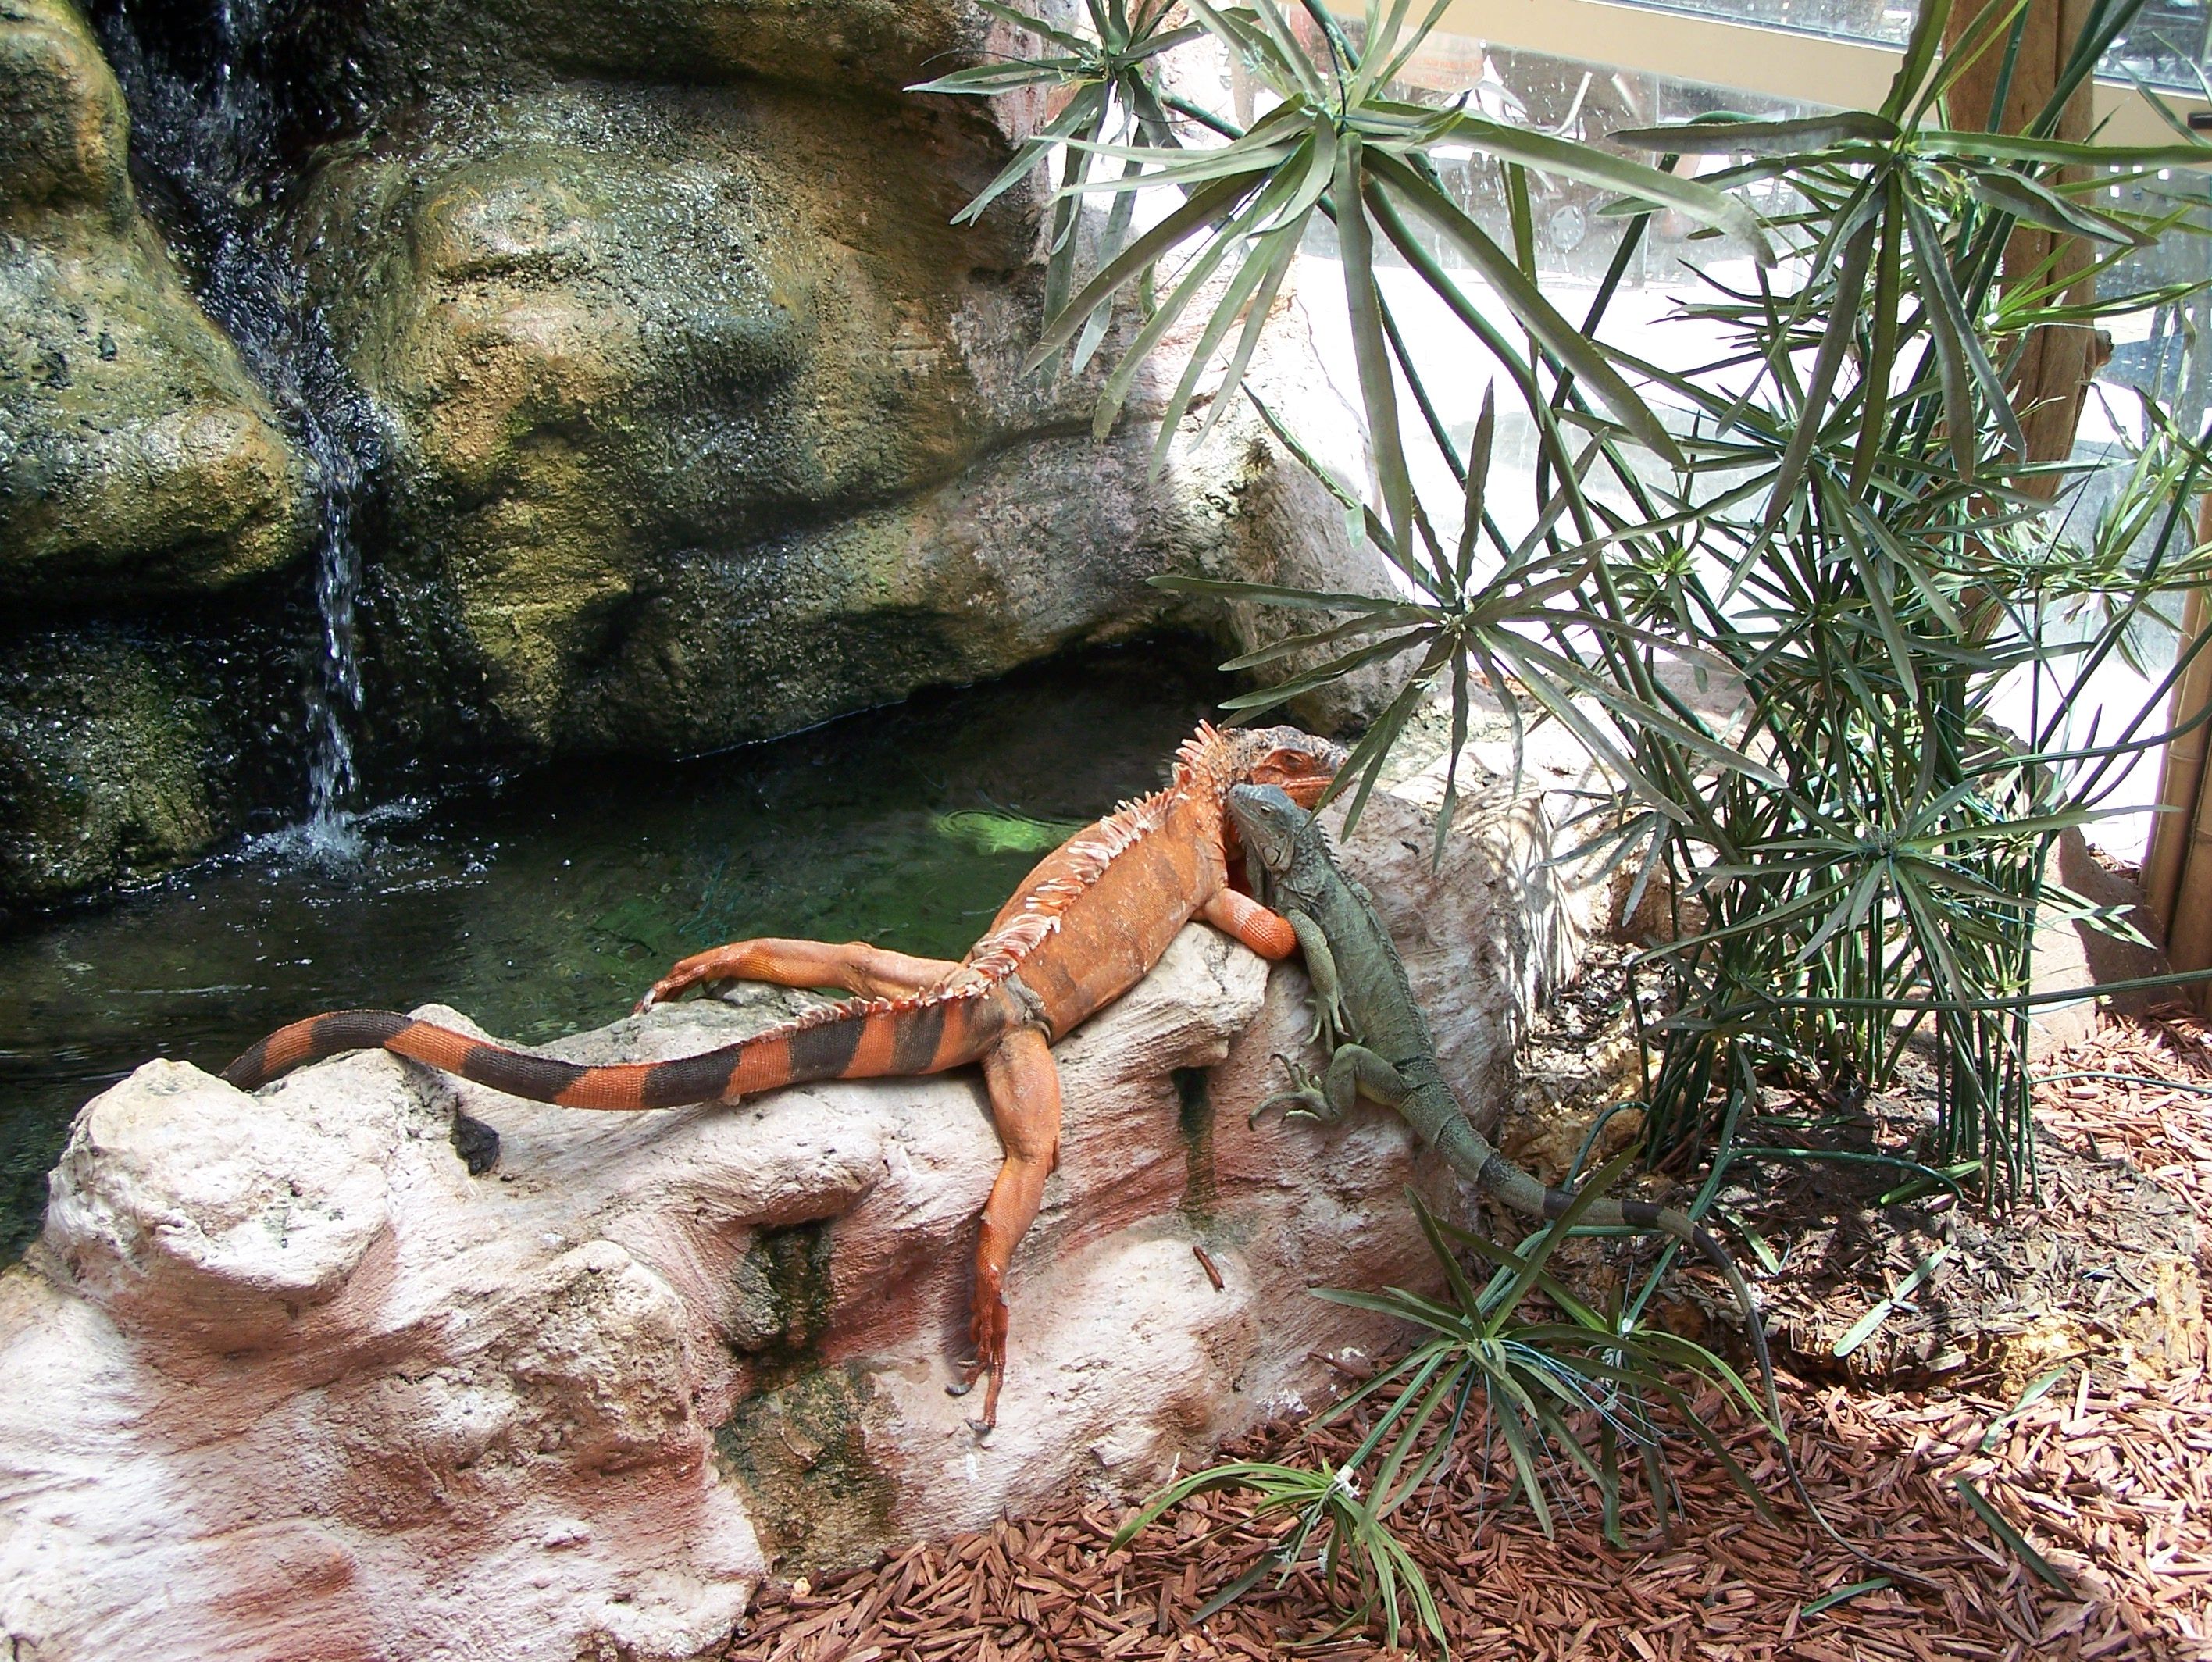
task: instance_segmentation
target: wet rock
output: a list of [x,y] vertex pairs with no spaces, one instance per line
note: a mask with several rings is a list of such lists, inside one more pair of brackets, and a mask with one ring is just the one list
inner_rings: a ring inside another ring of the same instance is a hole
[[127,123],[119,89],[84,23],[66,0],[25,0],[0,15],[0,120],[10,124],[9,161],[0,177],[0,600],[80,609],[215,589],[284,564],[302,549],[307,530],[301,464],[234,348],[199,309],[158,236],[134,205],[126,167]]
[[[861,1562],[889,1541],[945,1536],[1080,1483],[1105,1496],[1145,1490],[1222,1435],[1327,1391],[1333,1375],[1310,1352],[1370,1351],[1384,1337],[1372,1319],[1305,1296],[1311,1285],[1426,1284],[1431,1264],[1400,1194],[1408,1180],[1460,1204],[1391,1115],[1364,1109],[1340,1128],[1246,1124],[1310,1022],[1304,979],[1194,925],[1143,985],[1056,1048],[1068,1106],[1060,1163],[1012,1275],[1012,1366],[997,1432],[979,1441],[945,1388],[963,1343],[975,1214],[999,1159],[979,1083],[960,1075],[790,1089],[739,1106],[599,1116],[523,1103],[374,1052],[326,1061],[249,1097],[182,1064],[151,1063],[82,1112],[58,1174],[46,1234],[22,1265],[0,1275],[0,1636],[49,1662],[108,1655],[237,1658],[715,1654],[760,1575]],[[1547,970],[1570,962],[1592,903],[1508,817],[1482,816],[1436,878],[1419,813],[1379,799],[1347,856],[1388,907],[1462,1089],[1484,1089]],[[632,1060],[693,1052],[758,1028],[805,996],[756,992],[737,1002],[679,1004],[553,1046],[574,1059]],[[500,1132],[496,1172],[472,1179],[453,1138],[457,1113]]]
[[222,687],[185,652],[143,634],[95,628],[15,639],[0,654],[0,904],[50,904],[98,883],[150,878],[198,854],[236,825],[226,804],[229,750],[215,712]]
[[[1165,570],[1371,591],[1388,584],[1377,559],[1347,543],[1340,510],[1241,407],[1194,449],[1205,398],[1158,476],[1150,466],[1155,422],[1190,340],[1168,341],[1106,445],[1086,438],[1091,405],[1129,316],[1085,375],[1020,373],[1040,322],[1040,183],[1017,187],[975,227],[950,221],[1046,113],[1036,96],[977,100],[905,94],[907,82],[1030,44],[965,2],[580,0],[550,5],[389,0],[301,14],[241,8],[210,45],[168,9],[106,19],[167,203],[224,248],[184,273],[132,197],[123,96],[69,0],[23,0],[0,15],[0,114],[22,136],[0,184],[0,595],[41,620],[128,619],[150,641],[188,602],[240,641],[282,627],[307,638],[299,559],[323,515],[289,424],[343,433],[368,476],[336,517],[362,526],[361,767],[372,781],[465,760],[691,752],[779,734],[931,686],[973,682],[1062,651],[1164,627],[1205,628],[1236,652],[1280,634],[1286,620],[1147,587]],[[130,879],[172,858],[95,858],[126,841],[96,817],[40,834],[77,849],[26,889],[0,872],[0,906],[19,907]],[[1341,421],[1285,298],[1254,377],[1301,432]],[[1380,706],[1381,668],[1293,707],[1309,725],[1338,728]],[[189,289],[210,282],[216,315],[253,319],[255,364],[283,390],[283,419]],[[193,760],[182,752],[114,788],[173,803]],[[209,795],[206,837],[270,803]],[[67,779],[37,776],[40,804],[70,798]]]
[[0,20],[0,116],[10,137],[9,166],[0,179],[0,209],[12,215],[33,208],[75,208],[92,211],[118,227],[131,216],[131,204],[126,165],[128,118],[122,94],[81,16],[66,0],[18,0]]
[[13,0],[0,15],[0,914],[148,877],[203,852],[243,818],[234,757],[242,699],[202,652],[206,619],[179,628],[146,618],[285,566],[304,549],[308,529],[302,464],[234,346],[205,315],[134,197],[128,173],[128,120],[118,84],[69,0]]
[[[1082,437],[1099,379],[1018,373],[1038,325],[1033,221],[1009,209],[962,228],[951,217],[1006,154],[1006,136],[940,100],[834,98],[767,81],[658,86],[557,80],[487,99],[432,95],[410,120],[325,161],[294,225],[313,294],[386,433],[393,535],[375,575],[373,642],[389,738],[408,749],[455,743],[453,708],[469,711],[477,743],[522,753],[696,750],[779,733],[930,685],[973,682],[1068,647],[1195,620],[1248,646],[1255,620],[1170,599],[1144,580],[1170,569],[1373,588],[1381,567],[1348,547],[1337,507],[1241,410],[1200,451],[1182,446],[1160,478],[1148,476],[1163,377],[1181,373],[1172,347],[1110,444]],[[1318,373],[1288,318],[1260,379],[1303,412]]]

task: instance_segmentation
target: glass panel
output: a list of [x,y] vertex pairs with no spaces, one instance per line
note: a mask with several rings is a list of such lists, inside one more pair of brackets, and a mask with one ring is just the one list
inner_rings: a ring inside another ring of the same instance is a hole
[[[2203,429],[2212,396],[2212,296],[2201,292],[2185,301],[2114,320],[2112,354],[2100,379],[2112,389],[2140,388],[2170,406],[2183,426],[2192,432]],[[2203,234],[2212,224],[2212,180],[2185,172],[2170,171],[2138,185],[2111,188],[2102,206],[2142,212],[2167,211],[2190,197],[2207,204],[2191,212],[2189,225],[2169,231],[2156,246],[2131,255],[2106,275],[2100,287],[2109,294],[2163,282],[2202,282],[2212,271],[2212,239]]]
[[[1919,8],[1892,0],[1627,0],[1650,9],[1679,11],[1847,39],[1901,44],[1907,37]],[[2204,0],[2150,0],[2101,65],[2100,73],[2122,81],[2136,77],[2191,92],[2199,88],[2196,69],[2207,62],[2212,11]]]
[[[1814,113],[1814,106],[1437,35],[1408,68],[1407,95],[1432,100],[1466,94],[1487,113],[1588,142],[1621,129],[1683,119],[1720,108],[1768,118]],[[2067,513],[2069,533],[2088,537],[2142,439],[2138,387],[2166,403],[2185,432],[2203,431],[2212,397],[2212,296],[2203,295],[2114,320],[2112,349],[2084,411],[2073,458],[2093,470]],[[1711,282],[1747,287],[1757,280],[1747,252],[1662,215],[1638,251],[1600,333],[1643,361],[1684,369],[1719,355],[1717,329],[1682,315],[1684,306],[1712,296]],[[1600,211],[1607,194],[1591,186],[1530,176],[1540,285],[1569,319],[1584,317],[1620,238],[1618,223]],[[1417,361],[1467,368],[1429,379],[1441,422],[1462,447],[1472,434],[1493,370],[1417,275],[1383,248],[1377,275]],[[2088,709],[2107,733],[2132,719],[2176,654],[2173,632],[2152,622],[2144,629],[2136,666],[2113,660],[2099,671]],[[1491,502],[1504,520],[1532,516],[1537,446],[1533,425],[1508,389],[1499,397]],[[2212,276],[2212,239],[2179,229],[2103,276],[2107,294]],[[1360,405],[1337,272],[1310,269],[1300,281],[1311,299],[1305,308],[1331,379],[1352,409]],[[1443,158],[1439,169],[1448,190],[1492,236],[1510,246],[1510,220],[1499,171],[1485,161]],[[2120,188],[2101,207],[2169,210],[2188,193],[2208,203],[2193,217],[2212,227],[2212,182],[2180,174]],[[1790,21],[1882,15],[1884,8],[1852,0],[1711,0],[1712,8],[1741,15],[1756,8]],[[2090,840],[2122,862],[2141,859],[2150,816],[2135,814],[2092,825]],[[2108,805],[2146,804],[2156,798],[2158,753],[2142,755]],[[1470,298],[1503,324],[1507,315],[1449,246],[1432,239],[1428,251],[1462,277]],[[1431,446],[1416,446],[1410,458],[1426,500],[1449,500],[1450,484]],[[1306,258],[1333,268],[1337,256],[1332,228],[1318,221]],[[2030,726],[2029,688],[2021,686],[2014,728]],[[2053,619],[2053,633],[2076,626],[2063,616]]]
[[1847,39],[1898,43],[1906,40],[1918,8],[1916,3],[1894,3],[1890,0],[1627,0],[1650,9],[1674,10]]
[[[2112,354],[2094,383],[2078,428],[2072,460],[2090,469],[2072,512],[2069,537],[2086,541],[2102,507],[2111,500],[2143,437],[2142,393],[2166,406],[2184,434],[2204,434],[2212,404],[2212,294],[2201,290],[2185,300],[2108,320]],[[2143,619],[2133,639],[2136,664],[2111,660],[2097,671],[2095,684],[2107,734],[2132,717],[2173,665],[2179,646],[2178,596],[2166,603],[2173,616]],[[2114,294],[2162,282],[2203,282],[2212,271],[2212,203],[2191,211],[2189,225],[2167,231],[2156,246],[2130,256],[2100,278],[2100,291]],[[2199,175],[2177,172],[2137,186],[2112,188],[2106,206],[2142,211],[2168,211],[2185,196],[2207,202],[2208,183]],[[2152,816],[2143,812],[2087,828],[2090,841],[2124,861],[2140,862],[2147,850]],[[2151,750],[2130,767],[2112,804],[2130,807],[2155,803],[2161,754]],[[2060,617],[2053,634],[2086,635],[2094,620]],[[2149,531],[2137,539],[2136,557],[2148,557],[2157,535]],[[2177,549],[2193,543],[2193,526],[2183,525],[2175,537]]]

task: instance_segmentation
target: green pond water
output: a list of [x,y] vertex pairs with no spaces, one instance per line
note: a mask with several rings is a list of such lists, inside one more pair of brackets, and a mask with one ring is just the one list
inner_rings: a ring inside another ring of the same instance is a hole
[[354,854],[337,858],[296,836],[264,838],[111,907],[0,939],[0,1263],[15,1259],[39,1228],[49,1170],[78,1107],[146,1059],[167,1056],[216,1071],[268,1029],[322,1009],[447,1002],[508,1039],[531,1044],[617,1019],[671,961],[703,947],[757,934],[868,940],[911,953],[957,957],[1041,852],[1122,798],[1157,788],[1174,747],[1226,688],[1197,658],[1176,651],[1096,652],[987,687],[926,696],[783,740],[679,765],[582,764],[368,816]]

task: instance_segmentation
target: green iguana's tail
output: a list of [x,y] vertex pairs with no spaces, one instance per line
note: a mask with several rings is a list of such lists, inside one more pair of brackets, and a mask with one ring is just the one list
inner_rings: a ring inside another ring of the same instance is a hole
[[[1680,1210],[1638,1201],[1600,1198],[1583,1206],[1579,1221],[1601,1227],[1624,1227],[1663,1233],[1696,1249],[1722,1273],[1735,1300],[1759,1369],[1768,1415],[1793,1491],[1822,1532],[1859,1560],[1889,1574],[1924,1586],[1934,1586],[1928,1577],[1874,1556],[1840,1533],[1824,1514],[1808,1490],[1788,1442],[1764,1323],[1754,1294],[1730,1254],[1713,1235]],[[1578,1199],[1572,1191],[1547,1187],[1496,1149],[1461,1113],[1453,1114],[1436,1137],[1434,1147],[1453,1169],[1516,1212],[1549,1221],[1563,1216]]]

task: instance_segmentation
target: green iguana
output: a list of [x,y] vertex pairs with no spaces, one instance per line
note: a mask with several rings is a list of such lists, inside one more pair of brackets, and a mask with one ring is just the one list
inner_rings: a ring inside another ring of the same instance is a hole
[[[1577,1201],[1571,1192],[1547,1187],[1506,1158],[1477,1131],[1439,1069],[1433,1040],[1397,951],[1364,889],[1342,873],[1322,827],[1285,793],[1267,786],[1237,786],[1228,793],[1228,808],[1248,855],[1265,875],[1265,901],[1290,922],[1303,950],[1317,1008],[1315,1033],[1330,1049],[1326,1077],[1320,1081],[1289,1063],[1295,1089],[1267,1100],[1252,1111],[1252,1119],[1279,1102],[1294,1104],[1286,1113],[1334,1125],[1363,1096],[1394,1109],[1459,1174],[1518,1212],[1547,1220],[1562,1216]],[[1894,1575],[1924,1579],[1873,1558],[1836,1532],[1813,1500],[1787,1445],[1771,1357],[1754,1295],[1729,1253],[1711,1234],[1680,1210],[1632,1200],[1598,1199],[1579,1215],[1586,1223],[1662,1232],[1695,1248],[1722,1272],[1735,1297],[1761,1374],[1768,1412],[1794,1491],[1822,1530],[1856,1556]]]

